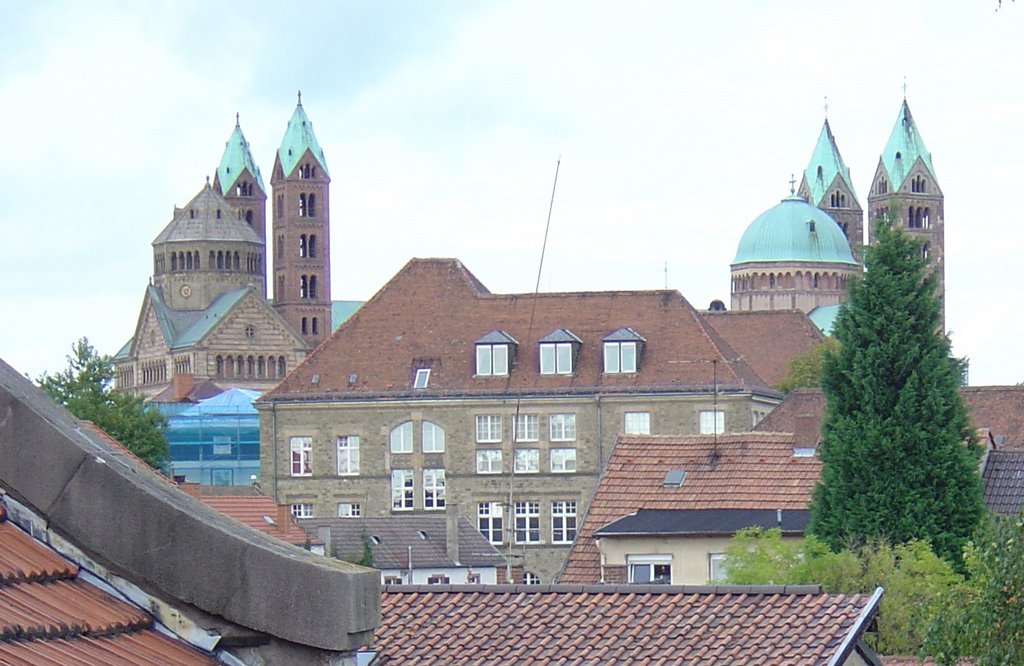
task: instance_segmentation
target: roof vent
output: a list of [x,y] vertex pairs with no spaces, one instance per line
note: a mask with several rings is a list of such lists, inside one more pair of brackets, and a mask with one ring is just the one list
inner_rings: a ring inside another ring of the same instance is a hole
[[714,299],[716,300],[712,300],[709,306],[709,310],[713,312],[722,312],[726,311],[726,307],[723,301],[718,299]]
[[314,386],[318,386],[320,381],[320,374],[316,373],[311,376],[310,384]]
[[682,485],[686,475],[685,470],[668,470],[666,474],[663,484],[664,487],[678,488]]
[[375,545],[379,545],[381,543],[381,539],[379,536],[375,535],[371,535],[369,538],[371,542]]
[[356,373],[351,373],[348,378],[348,383],[351,387],[352,386],[356,384],[358,380],[358,374]]
[[267,515],[263,515],[262,520],[268,525],[276,525],[276,521],[271,516]]
[[417,532],[419,536],[422,540],[427,540],[430,538],[424,530],[418,530]]
[[814,457],[816,453],[816,447],[793,447],[793,457],[803,458],[810,457]]

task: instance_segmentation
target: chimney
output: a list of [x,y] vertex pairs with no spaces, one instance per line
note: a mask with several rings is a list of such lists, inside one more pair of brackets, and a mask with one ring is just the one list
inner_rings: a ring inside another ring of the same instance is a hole
[[797,414],[795,418],[794,432],[795,438],[795,446],[802,448],[816,448],[819,439],[820,427],[817,415],[813,414]]
[[201,498],[201,486],[197,483],[182,482],[178,484],[178,487],[187,494],[197,499]]
[[458,505],[454,503],[448,503],[446,507],[446,549],[448,557],[457,565],[460,565],[459,552],[459,533],[458,526],[459,516]]
[[293,520],[291,512],[291,505],[277,505],[277,512],[276,521],[278,530],[283,533],[288,531],[291,521]]
[[175,374],[172,378],[171,384],[173,401],[177,402],[181,401],[187,396],[194,386],[194,374]]

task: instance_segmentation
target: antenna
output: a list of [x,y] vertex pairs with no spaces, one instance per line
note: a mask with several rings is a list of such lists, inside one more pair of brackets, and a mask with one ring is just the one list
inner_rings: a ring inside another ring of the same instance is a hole
[[[512,437],[511,448],[512,452],[508,491],[508,509],[503,518],[503,526],[507,526],[508,535],[506,553],[506,580],[512,583],[512,547],[515,533],[514,494],[516,443],[516,430],[521,404],[521,395],[516,400],[516,405],[511,429]],[[539,290],[554,201],[561,161],[559,157],[556,163],[556,168],[550,200],[537,275],[527,334],[527,341],[532,340],[532,333]],[[529,516],[525,516],[524,528],[529,533]],[[510,371],[505,386],[510,387],[512,375]]]

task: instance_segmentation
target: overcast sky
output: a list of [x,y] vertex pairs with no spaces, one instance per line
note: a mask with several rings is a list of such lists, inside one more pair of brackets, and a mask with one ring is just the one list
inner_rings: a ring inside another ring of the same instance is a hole
[[21,2],[5,5],[0,26],[0,204],[0,357],[30,377],[63,368],[72,341],[84,335],[103,353],[114,353],[132,336],[151,269],[151,241],[214,173],[237,113],[268,187],[275,152],[300,91],[331,172],[332,297],[366,301],[412,257],[457,257],[493,292],[528,292],[534,289],[557,160],[562,159],[540,289],[547,291],[676,288],[697,308],[729,296],[729,267],[742,232],[754,218],[788,194],[790,177],[806,168],[826,112],[864,207],[870,182],[905,92],[946,197],[947,321],[956,354],[970,357],[972,385],[1024,382],[1024,354],[1020,353],[1022,217],[1019,201],[1024,150],[1024,3],[991,0],[812,2],[422,2],[357,2],[282,3],[140,2]]

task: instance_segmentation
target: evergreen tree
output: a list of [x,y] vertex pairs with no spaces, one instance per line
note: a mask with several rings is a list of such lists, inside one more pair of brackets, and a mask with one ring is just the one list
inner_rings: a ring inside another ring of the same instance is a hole
[[113,392],[112,387],[114,372],[111,357],[98,354],[84,337],[72,345],[72,354],[67,357],[68,367],[55,375],[44,373],[37,381],[38,386],[78,418],[91,421],[152,467],[158,468],[167,460],[168,447],[164,431],[166,421],[158,411],[147,409],[141,395]]
[[876,539],[898,544],[914,539],[928,540],[938,555],[959,563],[963,546],[977,525],[982,511],[977,449],[958,390],[959,366],[950,359],[950,343],[940,329],[940,304],[936,296],[937,279],[923,257],[919,243],[889,224],[879,223],[876,244],[866,249],[866,274],[851,284],[849,300],[840,311],[833,331],[840,348],[826,357],[821,384],[827,400],[820,453],[824,468],[811,507],[810,530],[834,550]]

